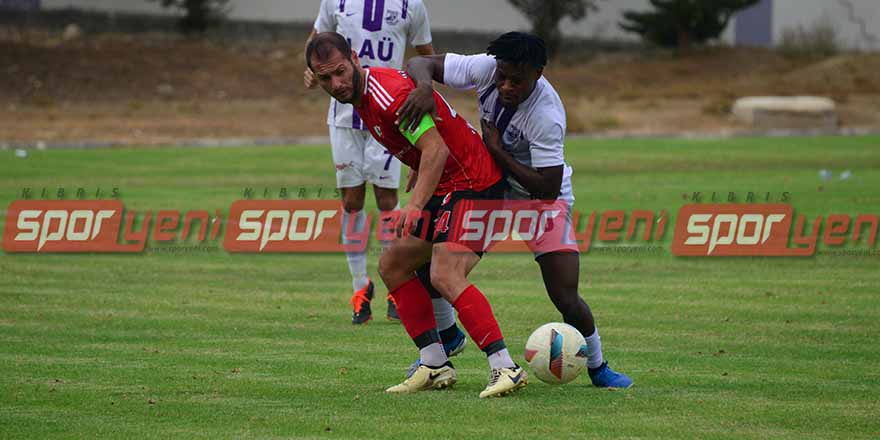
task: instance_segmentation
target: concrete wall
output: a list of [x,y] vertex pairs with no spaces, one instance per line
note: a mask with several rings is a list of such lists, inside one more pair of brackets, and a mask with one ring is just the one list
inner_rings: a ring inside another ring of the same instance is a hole
[[[823,20],[833,25],[837,30],[842,42],[848,47],[880,50],[880,0],[773,0],[772,34],[776,43],[784,30],[798,26],[809,27]],[[526,19],[505,0],[425,0],[434,29],[441,30],[498,31],[529,29]],[[630,9],[646,9],[649,4],[648,0],[600,0],[600,11],[577,23],[565,22],[561,26],[566,34],[607,39],[634,40],[634,36],[621,31],[617,24],[621,18],[622,11]],[[240,19],[303,22],[313,20],[318,8],[319,0],[231,0],[231,17]],[[157,3],[144,0],[41,0],[44,10],[71,7],[104,11],[135,12],[165,14],[172,13],[159,7]],[[735,23],[724,33],[723,40],[730,43],[734,42]],[[854,14],[850,14],[846,4],[853,5]]]
[[773,32],[775,42],[780,42],[783,31],[800,26],[808,29],[818,23],[826,23],[831,25],[836,31],[842,45],[846,47],[865,50],[880,50],[880,0],[774,0],[774,25]]
[[[433,28],[439,30],[492,31],[527,30],[530,26],[525,17],[505,0],[425,0]],[[646,9],[649,4],[648,0],[600,0],[601,9],[597,12],[589,15],[587,19],[578,22],[564,21],[561,26],[565,34],[606,39],[637,40],[635,36],[621,31],[618,25],[624,10],[635,9]],[[229,4],[231,8],[230,16],[237,19],[312,22],[318,10],[319,0],[231,0]],[[171,14],[156,3],[143,0],[42,0],[43,9],[77,8],[104,11]]]

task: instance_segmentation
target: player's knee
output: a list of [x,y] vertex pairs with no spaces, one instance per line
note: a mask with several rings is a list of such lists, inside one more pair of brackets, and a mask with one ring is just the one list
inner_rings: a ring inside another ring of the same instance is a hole
[[383,194],[377,195],[377,206],[380,211],[389,211],[393,210],[397,207],[398,201],[396,193],[385,193]]
[[363,210],[364,206],[364,201],[353,198],[349,199],[343,199],[343,207],[346,212],[353,213]]
[[381,198],[377,204],[380,211],[389,211],[394,210],[397,206],[398,202],[396,197],[392,198],[382,199]]
[[377,270],[384,284],[387,286],[395,285],[396,281],[399,276],[399,270],[397,270],[392,257],[390,253],[385,253],[380,257]]

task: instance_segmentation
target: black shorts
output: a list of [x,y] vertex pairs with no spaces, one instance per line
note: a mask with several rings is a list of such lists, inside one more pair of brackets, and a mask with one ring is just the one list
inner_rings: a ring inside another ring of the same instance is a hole
[[[432,196],[425,207],[426,214],[418,223],[413,235],[435,243],[449,242],[449,232],[455,228],[454,221],[462,216],[456,214],[458,209],[466,209],[467,203],[460,202],[474,200],[502,200],[507,186],[505,180],[501,179],[496,183],[482,191],[465,190],[452,192],[442,196]],[[423,227],[425,227],[425,220],[427,220],[427,234],[423,235]],[[475,252],[480,256],[483,252]]]

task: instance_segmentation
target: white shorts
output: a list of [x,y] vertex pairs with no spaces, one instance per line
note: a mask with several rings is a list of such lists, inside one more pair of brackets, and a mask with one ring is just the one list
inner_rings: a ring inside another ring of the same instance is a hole
[[370,135],[369,131],[341,127],[329,126],[332,154],[336,172],[337,188],[344,188],[356,187],[368,182],[378,187],[389,189],[399,189],[401,163]]
[[530,248],[533,252],[535,259],[549,253],[562,252],[570,252],[579,253],[577,241],[574,236],[574,228],[572,216],[573,207],[571,203],[566,202],[567,209],[560,215],[565,217],[556,224],[557,229],[556,233],[547,234],[538,239],[535,243],[530,243]]
[[[570,252],[579,253],[578,245],[574,235],[573,212],[573,200],[570,200],[570,196],[562,198],[557,200],[558,206],[564,206],[563,212],[557,217],[553,228],[548,228],[548,232],[534,240],[526,242],[527,246],[532,250],[535,259],[549,253],[562,252]],[[515,203],[523,198],[508,190],[505,194],[505,200],[509,203]]]

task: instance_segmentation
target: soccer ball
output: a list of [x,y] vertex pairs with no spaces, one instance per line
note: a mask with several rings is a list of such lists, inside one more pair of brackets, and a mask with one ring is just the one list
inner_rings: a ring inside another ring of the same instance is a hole
[[541,380],[550,384],[563,384],[572,381],[586,368],[587,346],[581,333],[573,326],[563,323],[548,323],[535,330],[528,339],[525,348],[525,358],[534,374]]

